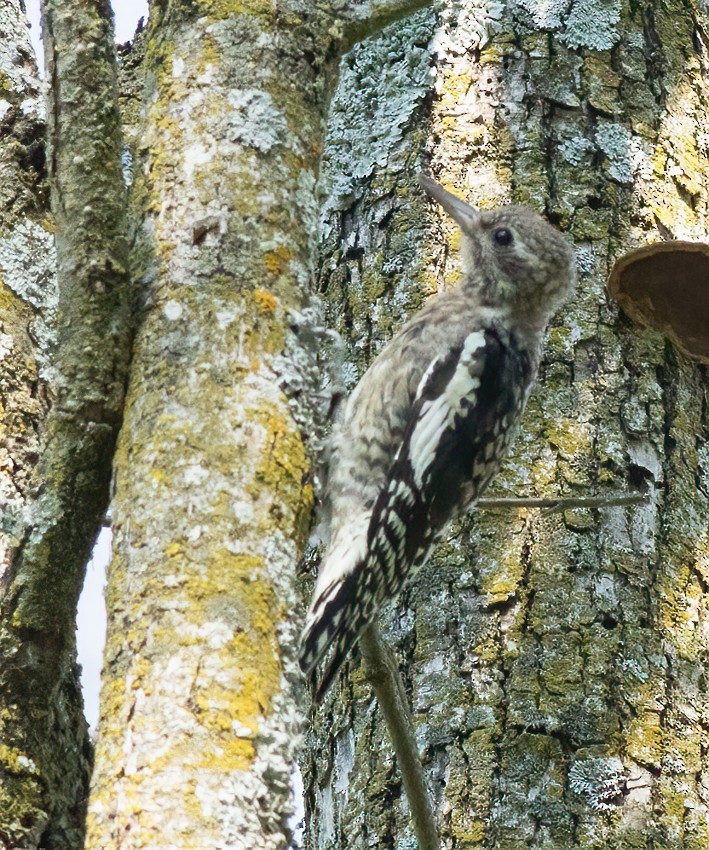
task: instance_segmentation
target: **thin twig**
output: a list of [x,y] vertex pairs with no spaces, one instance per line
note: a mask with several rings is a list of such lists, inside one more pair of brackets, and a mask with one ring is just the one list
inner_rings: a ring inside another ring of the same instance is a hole
[[359,647],[364,660],[367,679],[371,683],[384,716],[394,748],[407,797],[420,850],[439,850],[440,842],[432,805],[416,743],[412,720],[398,666],[392,653],[383,640],[375,623],[363,630],[359,640]]
[[507,497],[499,498],[482,498],[476,503],[476,507],[488,510],[526,507],[547,509],[551,513],[580,508],[602,508],[633,505],[647,503],[650,494],[616,494],[618,495],[598,496],[540,498]]

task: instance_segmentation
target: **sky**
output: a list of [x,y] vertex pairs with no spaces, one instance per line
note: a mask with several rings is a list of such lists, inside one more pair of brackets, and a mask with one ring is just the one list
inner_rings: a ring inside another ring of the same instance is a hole
[[[109,529],[104,529],[99,536],[92,560],[88,565],[84,589],[78,604],[77,619],[77,638],[78,660],[82,668],[82,685],[85,713],[91,729],[95,729],[98,721],[100,677],[105,639],[106,623],[105,605],[103,596],[106,580],[106,569],[110,556],[111,534]],[[148,16],[148,0],[117,0],[113,4],[115,17],[116,41],[122,43],[131,40],[139,18]],[[42,68],[41,30],[39,16],[39,0],[26,0],[27,13],[31,25],[30,34],[40,68]]]
[[84,700],[84,712],[92,732],[97,727],[99,712],[99,697],[101,673],[106,630],[106,612],[104,594],[106,583],[106,570],[110,558],[111,546],[111,530],[106,528],[101,531],[95,547],[92,559],[88,564],[83,590],[77,607],[77,649],[78,661],[82,668],[81,681]]

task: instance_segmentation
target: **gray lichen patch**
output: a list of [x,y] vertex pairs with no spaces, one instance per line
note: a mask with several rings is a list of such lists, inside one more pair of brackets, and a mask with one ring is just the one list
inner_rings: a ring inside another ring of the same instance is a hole
[[552,0],[520,0],[519,4],[530,16],[533,27],[543,30],[557,31],[561,42],[572,48],[585,48],[596,51],[610,50],[620,39],[619,26],[621,18],[621,0]]
[[641,170],[647,173],[647,158],[644,154],[640,140],[632,135],[630,131],[622,125],[615,123],[603,123],[596,129],[595,140],[598,147],[608,159],[608,174],[615,182],[631,185],[635,175]]
[[363,185],[376,171],[405,159],[410,150],[406,137],[418,105],[430,89],[432,77],[431,60],[427,45],[432,36],[434,20],[431,10],[423,10],[389,30],[385,42],[382,37],[364,42],[343,59],[340,71],[342,82],[332,98],[328,120],[328,142],[324,153],[322,181],[327,191],[327,200],[323,209],[323,239],[329,241],[329,232],[333,225],[329,220],[339,210],[346,210],[361,194]]
[[[372,354],[388,340],[394,328],[438,286],[422,262],[421,248],[426,226],[421,213],[428,205],[412,177],[419,168],[425,127],[422,117],[423,99],[432,82],[432,60],[429,46],[435,23],[430,11],[424,10],[353,49],[341,64],[341,84],[333,98],[324,157],[323,185],[330,193],[323,210],[320,243],[328,257],[319,274],[328,316],[350,345],[348,361],[343,364],[343,382],[350,388]],[[457,15],[465,10],[455,8],[450,14]]]
[[534,26],[543,29],[556,29],[560,27],[562,23],[562,18],[569,8],[568,0],[520,0],[520,6],[524,8],[532,17]]
[[287,130],[287,126],[284,116],[275,106],[272,98],[268,92],[247,88],[232,90],[228,93],[228,101],[232,111],[226,116],[227,128],[233,140],[267,154],[274,146],[284,142]]
[[504,20],[507,9],[505,3],[498,0],[463,0],[463,2],[453,2],[444,6],[439,12],[439,28],[434,39],[433,46],[434,53],[441,58],[448,56],[463,56],[466,52],[485,48],[498,33],[504,32]]
[[26,220],[0,236],[0,276],[7,287],[32,308],[31,329],[36,342],[41,374],[46,379],[51,379],[52,373],[49,357],[56,332],[57,293],[56,274],[56,256],[53,233],[45,227],[30,220]]
[[573,48],[585,47],[594,50],[609,50],[619,39],[618,25],[621,14],[621,0],[574,0],[569,11],[565,17],[561,40]]
[[0,4],[0,15],[3,25],[2,37],[0,41],[0,111],[3,101],[18,105],[24,114],[42,118],[44,111],[44,105],[40,96],[34,52],[29,35],[29,29],[23,4],[17,0],[3,0]]
[[610,812],[622,803],[625,784],[627,778],[623,763],[617,758],[577,757],[569,769],[568,774],[568,784],[571,791],[583,799],[586,804],[595,812]]

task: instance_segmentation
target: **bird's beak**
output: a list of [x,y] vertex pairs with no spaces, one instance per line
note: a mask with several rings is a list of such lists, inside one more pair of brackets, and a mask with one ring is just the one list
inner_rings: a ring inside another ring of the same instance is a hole
[[442,206],[445,211],[464,229],[469,229],[477,220],[480,214],[478,210],[468,204],[460,198],[444,189],[440,184],[423,173],[418,173],[418,179],[420,184],[429,196]]

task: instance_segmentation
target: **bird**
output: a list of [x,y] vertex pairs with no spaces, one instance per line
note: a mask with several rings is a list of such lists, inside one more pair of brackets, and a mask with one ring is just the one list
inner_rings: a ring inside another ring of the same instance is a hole
[[571,241],[536,212],[523,206],[505,205],[495,209],[477,209],[423,173],[418,176],[421,187],[459,225],[462,274],[459,284],[433,297],[395,334],[366,371],[346,403],[341,420],[333,428],[327,495],[331,534],[319,570],[301,642],[300,666],[311,679],[315,701],[321,701],[362,631],[417,572],[450,522],[473,506],[491,482],[513,440],[539,365],[547,325],[575,285],[575,255]]

